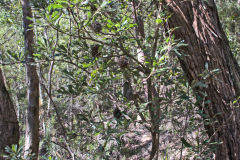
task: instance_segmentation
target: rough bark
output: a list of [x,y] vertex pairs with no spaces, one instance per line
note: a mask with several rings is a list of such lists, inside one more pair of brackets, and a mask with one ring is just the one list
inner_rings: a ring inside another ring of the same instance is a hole
[[32,25],[33,27],[33,21],[31,20],[32,16],[31,7],[29,1],[30,0],[22,0],[23,19],[24,31],[25,54],[26,58],[25,57],[26,65],[26,72],[27,86],[28,94],[27,92],[28,106],[26,119],[26,123],[25,144],[25,156],[31,153],[35,153],[35,159],[39,158],[38,157],[39,143],[39,81],[37,72],[36,67],[36,63],[34,63],[33,55],[34,51],[34,35]]
[[[240,114],[239,103],[232,104],[232,102],[240,96],[240,70],[239,66],[234,58],[229,46],[228,41],[219,21],[216,6],[213,0],[204,1],[200,0],[174,0],[176,1],[168,0],[164,0],[167,3],[166,8],[172,15],[168,22],[168,28],[176,28],[173,33],[175,35],[175,39],[182,39],[188,46],[180,48],[183,54],[179,59],[182,67],[185,72],[188,79],[191,84],[199,82],[205,83],[206,87],[202,86],[195,86],[193,89],[198,97],[201,101],[200,109],[203,109],[210,119],[212,123],[211,125],[206,125],[206,128],[212,141],[222,142],[222,144],[218,145],[215,153],[217,160],[240,160]],[[219,69],[220,73],[211,73],[215,69]],[[200,75],[205,73],[205,77]]]
[[[19,127],[15,110],[11,99],[7,90],[5,86],[4,80],[1,68],[0,69],[0,154],[3,153],[6,146],[10,146],[13,144],[18,144],[19,139],[20,135],[19,131]],[[0,158],[1,160],[1,155]]]

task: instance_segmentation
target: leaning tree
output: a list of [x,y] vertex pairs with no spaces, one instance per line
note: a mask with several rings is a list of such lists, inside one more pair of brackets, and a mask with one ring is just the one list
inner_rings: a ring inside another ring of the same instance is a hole
[[165,8],[171,15],[171,17],[165,26],[169,29],[173,29],[173,32],[175,39],[183,40],[188,45],[181,48],[182,54],[179,58],[180,63],[197,97],[199,108],[204,112],[205,127],[212,142],[218,142],[215,153],[218,160],[240,160],[240,111],[238,99],[240,95],[240,68],[232,53],[226,36],[221,26],[214,0],[202,1],[204,0],[164,0]]
[[[15,110],[14,111],[14,106],[11,99],[9,94],[7,90],[4,81],[4,77],[1,68],[0,69],[0,153],[3,153],[6,146],[9,146],[13,144],[18,144],[19,139],[20,135],[19,131],[19,127]],[[1,160],[1,156],[0,154],[0,158]]]

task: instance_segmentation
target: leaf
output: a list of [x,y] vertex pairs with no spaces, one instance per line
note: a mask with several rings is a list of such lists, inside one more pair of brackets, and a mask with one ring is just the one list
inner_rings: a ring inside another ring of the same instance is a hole
[[160,24],[164,21],[163,20],[158,18],[157,20],[156,18],[156,23],[159,24]]
[[101,132],[98,132],[94,134],[94,136],[98,136]]
[[66,52],[67,52],[67,50],[65,46],[64,45],[60,45],[59,48]]
[[185,147],[190,148],[192,148],[192,145],[185,140],[185,138],[181,138],[181,142],[183,143]]
[[129,24],[129,28],[131,28],[137,26],[137,24]]
[[195,87],[200,87],[207,88],[208,86],[208,85],[202,82],[197,82],[193,85],[193,89]]
[[89,0],[87,0],[83,2],[82,1],[81,5],[87,5],[89,2]]
[[219,73],[220,71],[220,69],[215,69],[210,72],[212,73]]
[[32,55],[35,57],[41,57],[41,54],[36,54],[38,53]]
[[17,146],[16,145],[12,145],[12,151],[15,152],[17,151]]
[[[55,17],[51,16],[53,17],[52,20],[52,21],[56,21],[59,22],[57,20],[60,18],[61,14],[57,14]],[[56,23],[55,24],[56,26]]]
[[175,46],[178,48],[184,46],[188,46],[188,44],[186,44],[182,41]]
[[92,15],[92,12],[88,11],[90,12],[87,12],[88,19],[90,19]]
[[52,8],[56,9],[60,9],[64,8],[64,6],[60,4],[54,4],[53,3]]
[[83,68],[87,68],[91,66],[91,63],[83,63],[82,66]]
[[56,17],[55,16],[59,15],[59,11],[56,10],[52,13],[52,17]]
[[174,49],[175,52],[178,57],[181,57],[182,55],[180,52],[179,53],[177,49]]
[[68,1],[64,0],[56,0],[56,2],[61,3],[68,3]]
[[129,20],[125,20],[122,24],[122,26],[126,25],[128,21]]
[[208,70],[208,63],[206,61],[205,65],[205,69]]
[[162,53],[170,47],[167,45],[162,48],[161,49],[160,53]]
[[105,0],[101,5],[100,7],[102,8],[106,6],[106,5],[110,2]]
[[240,100],[240,96],[236,99],[238,100],[233,101],[233,104],[235,104]]
[[50,6],[49,4],[47,8],[50,13],[53,5],[54,4],[50,4]]
[[78,114],[76,115],[79,120],[83,120],[84,121],[89,122],[89,119],[85,116],[87,115],[82,114]]

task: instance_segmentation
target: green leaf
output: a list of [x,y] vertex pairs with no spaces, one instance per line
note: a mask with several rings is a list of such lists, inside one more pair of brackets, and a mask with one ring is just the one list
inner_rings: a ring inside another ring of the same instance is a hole
[[52,8],[56,9],[60,9],[65,7],[64,6],[60,4],[52,4]]
[[200,87],[207,88],[208,86],[208,85],[202,82],[197,82],[193,85],[193,89],[195,87]]
[[188,46],[188,44],[186,44],[181,41],[181,42],[176,45],[177,48],[184,46]]
[[210,72],[212,73],[219,73],[220,71],[220,69],[215,69]]
[[101,5],[100,7],[102,8],[106,6],[109,2],[109,1],[104,0],[104,1]]
[[156,19],[156,23],[159,24],[160,24],[164,21],[161,19]]
[[91,66],[91,63],[83,63],[82,66],[83,68],[87,68]]
[[181,142],[183,143],[185,147],[190,148],[192,148],[192,145],[185,140],[185,138],[181,138]]
[[98,132],[93,135],[96,136],[97,136],[101,133],[99,132]]
[[92,15],[92,12],[89,11],[87,14],[88,15],[88,19],[90,19]]
[[57,3],[68,3],[68,1],[64,0],[56,0]]
[[208,70],[208,63],[206,61],[205,65],[205,69]]
[[55,17],[59,12],[57,10],[52,13],[52,17]]
[[17,151],[17,146],[16,145],[12,145],[12,151],[15,152]]
[[67,52],[67,50],[65,46],[64,45],[60,45],[59,48],[66,52]]
[[125,20],[122,24],[122,26],[126,25],[128,21],[129,20]]
[[178,57],[181,57],[182,55],[180,52],[179,53],[177,49],[174,49],[175,52]]
[[54,4],[50,4],[50,6],[49,4],[47,8],[50,13],[53,5]]
[[41,54],[35,53],[37,54],[33,54],[33,56],[37,57],[41,57]]
[[131,28],[137,26],[137,24],[129,24],[129,28]]

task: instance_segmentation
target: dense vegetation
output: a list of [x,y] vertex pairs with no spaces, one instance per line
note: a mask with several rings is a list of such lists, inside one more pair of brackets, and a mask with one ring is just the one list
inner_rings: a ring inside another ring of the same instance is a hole
[[[178,59],[185,55],[179,49],[188,45],[173,36],[173,30],[167,30],[166,24],[171,16],[160,2],[153,0],[140,1],[120,0],[111,1],[101,0],[33,0],[31,4],[33,16],[34,43],[34,57],[40,83],[39,113],[40,129],[39,159],[146,159],[153,153],[155,148],[158,159],[185,159],[189,158],[212,159],[215,146],[218,142],[212,142],[207,135],[204,126],[206,119],[202,110],[197,107],[199,103],[191,87],[195,86],[204,87],[204,83],[199,82],[190,84],[179,63]],[[22,11],[21,2],[14,0],[1,0],[0,5],[1,10],[0,17],[0,45],[0,62],[6,81],[7,89],[14,103],[20,127],[20,141],[18,146],[14,145],[6,149],[8,154],[4,155],[10,159],[19,159],[23,158],[26,112],[28,103],[25,67],[26,61],[25,57],[22,18]],[[222,25],[227,35],[234,56],[240,63],[240,5],[235,1],[226,1],[217,3],[218,11]],[[151,96],[147,95],[147,87],[154,88]],[[206,72],[200,76],[208,76]],[[151,148],[153,143],[158,145]],[[28,159],[35,155],[28,155]],[[156,99],[155,93],[159,94]]]

